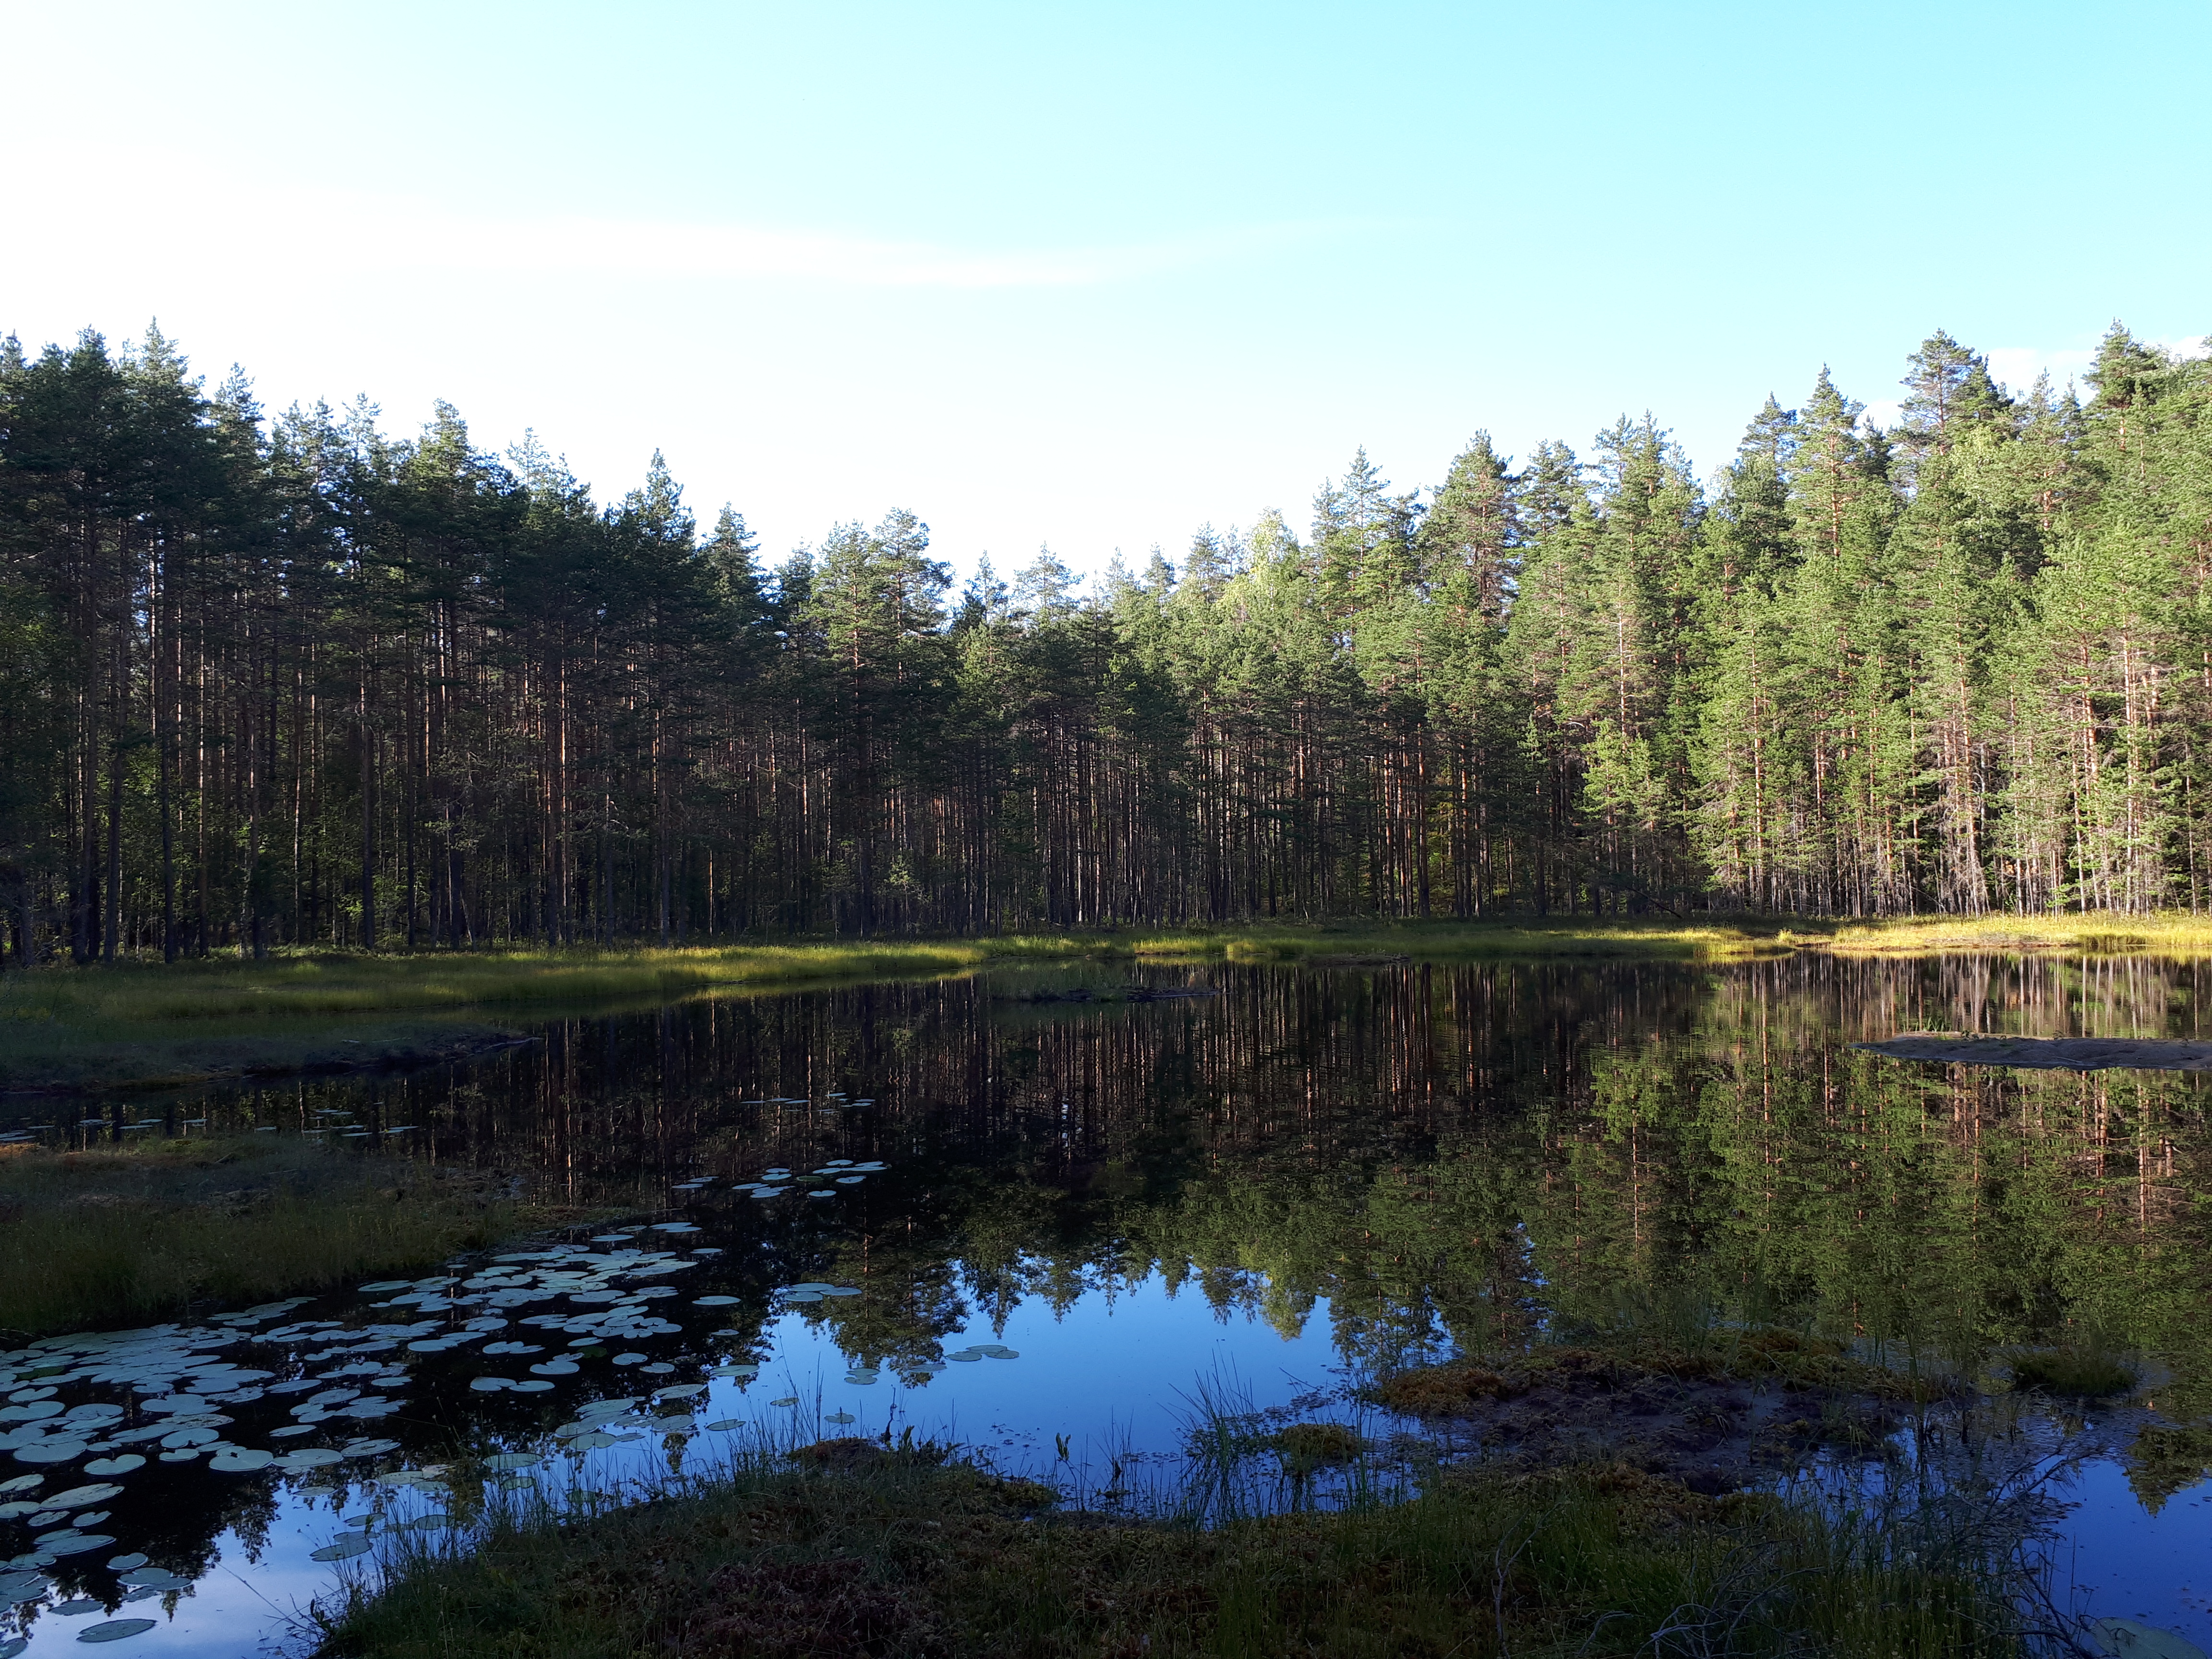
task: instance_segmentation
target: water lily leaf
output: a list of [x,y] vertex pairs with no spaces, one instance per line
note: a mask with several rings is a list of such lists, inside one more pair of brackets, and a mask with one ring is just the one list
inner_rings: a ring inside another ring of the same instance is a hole
[[340,1533],[331,1544],[311,1553],[310,1559],[328,1562],[349,1559],[365,1553],[372,1547],[369,1536],[366,1532]]
[[514,1389],[514,1379],[495,1376],[483,1376],[471,1379],[469,1386],[473,1391],[490,1392]]
[[727,1418],[710,1422],[704,1426],[710,1431],[721,1432],[736,1431],[745,1426],[744,1419],[733,1418]]
[[95,1533],[83,1533],[72,1535],[49,1535],[37,1540],[40,1551],[59,1556],[77,1553],[112,1545],[117,1540],[112,1536]]
[[797,1407],[800,1403],[798,1397],[793,1396],[775,1400],[769,1402],[772,1407]]
[[135,1454],[123,1454],[112,1457],[92,1460],[84,1466],[85,1473],[101,1475],[125,1474],[143,1467],[147,1461],[144,1456]]
[[125,1491],[121,1486],[111,1483],[95,1483],[81,1486],[52,1495],[44,1500],[46,1506],[56,1509],[71,1509],[101,1503],[120,1495]]
[[164,1593],[191,1589],[192,1581],[159,1568],[142,1568],[124,1575],[122,1582],[135,1591]]
[[852,1413],[838,1412],[825,1414],[823,1420],[830,1424],[842,1425],[850,1425],[857,1420]]
[[737,1305],[741,1298],[725,1295],[712,1295],[694,1298],[693,1305],[702,1307],[719,1307]]
[[550,1390],[555,1385],[551,1381],[539,1378],[517,1380],[511,1386],[514,1392],[535,1392]]
[[149,1558],[142,1553],[131,1553],[111,1558],[105,1565],[107,1569],[119,1573],[126,1572],[146,1565]]
[[530,1468],[542,1464],[544,1460],[539,1455],[526,1453],[503,1453],[484,1459],[485,1468],[502,1472]]
[[106,1621],[88,1627],[78,1632],[79,1642],[102,1643],[119,1640],[136,1636],[155,1628],[156,1621],[151,1619],[136,1618]]
[[27,1638],[15,1638],[0,1644],[0,1659],[16,1659],[27,1650],[29,1644]]
[[17,1462],[36,1464],[49,1464],[71,1462],[85,1454],[88,1449],[88,1443],[81,1440],[54,1439],[15,1448],[13,1455]]
[[33,1571],[11,1571],[0,1572],[0,1603],[10,1604],[40,1598],[46,1589],[46,1582],[43,1574]]
[[399,1443],[394,1440],[381,1438],[357,1438],[345,1443],[340,1449],[345,1457],[353,1458],[374,1455],[398,1449]]

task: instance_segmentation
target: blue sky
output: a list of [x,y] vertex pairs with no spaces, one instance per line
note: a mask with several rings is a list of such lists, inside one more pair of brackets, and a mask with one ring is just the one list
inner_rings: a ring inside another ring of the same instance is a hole
[[604,494],[619,494],[661,447],[702,517],[732,501],[777,553],[839,521],[911,507],[954,563],[1018,567],[1044,541],[1080,568],[1279,508],[1303,527],[1314,488],[1363,444],[1400,487],[1434,482],[1477,427],[1515,453],[1650,409],[1709,469],[1770,390],[1795,404],[1825,362],[1846,391],[1881,410],[1913,345],[1937,325],[1990,352],[2007,379],[2077,370],[2110,319],[2177,343],[2212,330],[2200,76],[2212,31],[2203,4],[1492,5],[255,4],[74,3],[17,9],[5,33],[10,191],[0,244],[0,325],[34,344],[91,326],[133,336],[155,315],[207,371],[242,362],[268,404],[367,392],[404,431],[444,397],[496,448],[532,427]]

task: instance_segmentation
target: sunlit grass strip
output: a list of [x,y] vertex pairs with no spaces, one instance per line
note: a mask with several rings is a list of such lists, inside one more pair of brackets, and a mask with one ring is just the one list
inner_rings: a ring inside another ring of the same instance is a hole
[[1116,958],[1292,962],[1381,955],[1432,959],[1566,955],[1735,956],[1773,948],[1771,933],[1741,925],[1584,920],[1540,923],[1428,922],[1043,933],[979,939],[617,950],[520,950],[363,956],[328,952],[284,952],[258,962],[232,959],[44,969],[0,979],[0,1021],[131,1024],[549,1004],[585,1005],[642,996],[672,997],[720,986],[756,988],[968,973],[990,964]]
[[1893,918],[1838,923],[1830,930],[1806,927],[1781,936],[1792,945],[1850,956],[1999,953],[2118,956],[2212,957],[2212,916],[2174,911],[2149,915],[2094,912],[2084,914],[1936,918]]

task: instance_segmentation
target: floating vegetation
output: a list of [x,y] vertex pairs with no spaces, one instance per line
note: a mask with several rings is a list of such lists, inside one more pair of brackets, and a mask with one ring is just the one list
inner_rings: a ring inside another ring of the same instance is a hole
[[103,1643],[119,1640],[138,1635],[155,1628],[156,1621],[148,1618],[131,1618],[104,1622],[79,1632],[77,1639],[82,1642]]

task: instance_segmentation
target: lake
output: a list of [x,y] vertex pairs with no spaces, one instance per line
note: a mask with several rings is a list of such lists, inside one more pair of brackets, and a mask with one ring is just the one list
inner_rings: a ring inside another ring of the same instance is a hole
[[[232,1656],[302,1635],[301,1612],[404,1530],[426,1541],[491,1490],[621,1488],[767,1438],[906,1432],[951,1441],[1103,1506],[1167,1502],[1201,1403],[1278,1422],[1317,1416],[1388,1429],[1360,1389],[1402,1365],[1589,1328],[1739,1322],[1787,1326],[1999,1389],[2011,1356],[2057,1344],[2125,1354],[2142,1372],[2133,1395],[2014,1412],[2007,1431],[2053,1480],[2062,1599],[2094,1614],[2142,1617],[2212,1647],[2212,1433],[2186,1431],[2212,1415],[2212,1196],[2203,1073],[2045,1073],[1899,1063],[1850,1046],[1921,1028],[2059,1036],[2202,1036],[2196,965],[2143,960],[1964,957],[1866,963],[1802,956],[1723,966],[1607,962],[1065,969],[684,1004],[545,1025],[536,1042],[469,1066],[406,1078],[308,1082],[114,1106],[40,1135],[316,1134],[338,1156],[388,1159],[398,1193],[428,1164],[498,1173],[543,1199],[629,1218],[454,1261],[441,1271],[148,1330],[52,1340],[1,1354],[0,1586],[13,1600],[0,1656],[109,1638],[132,1650]],[[51,1103],[0,1127],[48,1122]]]

